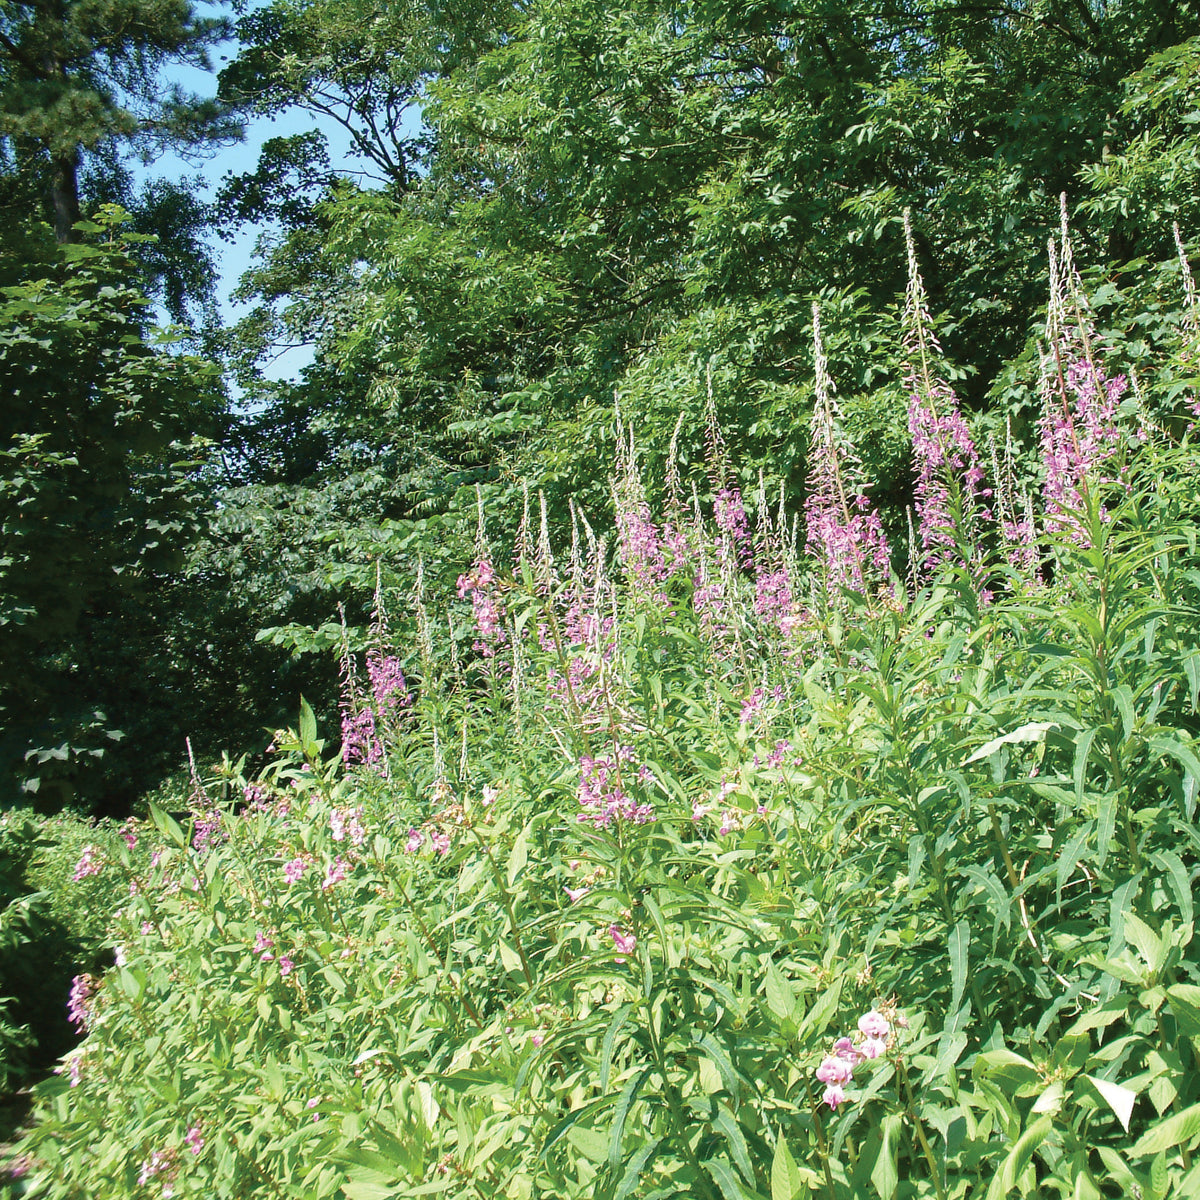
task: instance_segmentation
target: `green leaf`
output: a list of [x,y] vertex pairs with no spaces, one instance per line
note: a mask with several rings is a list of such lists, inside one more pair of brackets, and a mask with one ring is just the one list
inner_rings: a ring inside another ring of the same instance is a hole
[[766,966],[765,989],[767,1004],[771,1012],[782,1021],[793,1018],[796,1004],[796,998],[789,985],[773,962],[768,958]]
[[1005,1048],[999,1048],[994,1050],[982,1052],[976,1056],[973,1068],[973,1075],[996,1080],[1006,1091],[1011,1093],[1027,1086],[1040,1077],[1034,1063],[1020,1055]]
[[653,1158],[662,1142],[663,1138],[655,1138],[642,1146],[630,1159],[614,1194],[613,1200],[624,1200],[632,1194],[641,1181],[643,1171]]
[[305,753],[309,754],[309,746],[315,746],[317,738],[317,727],[315,715],[311,707],[305,699],[301,696],[300,701],[299,732],[300,737]]
[[1076,804],[1081,805],[1084,797],[1088,761],[1092,745],[1099,731],[1095,727],[1082,732],[1077,739],[1073,771],[1073,778]]
[[712,1159],[705,1161],[702,1165],[705,1170],[715,1182],[725,1200],[747,1200],[747,1196],[754,1197],[756,1193],[742,1186],[728,1163],[720,1159]]
[[771,1175],[771,1200],[797,1200],[804,1186],[800,1172],[784,1137],[780,1135],[777,1140],[772,1162]]
[[1200,1037],[1200,987],[1187,984],[1177,984],[1168,988],[1166,992],[1167,1001],[1184,1035],[1188,1037]]
[[1154,1125],[1135,1143],[1130,1152],[1133,1157],[1146,1157],[1189,1142],[1200,1133],[1200,1104],[1195,1104],[1181,1112]]
[[1083,1076],[1096,1090],[1116,1115],[1124,1130],[1128,1132],[1133,1106],[1137,1098],[1137,1093],[1128,1088],[1116,1083],[1089,1075]]
[[528,861],[528,841],[530,826],[527,825],[520,833],[515,840],[508,860],[506,876],[508,885],[511,889]]
[[897,1161],[902,1118],[899,1113],[890,1113],[883,1119],[881,1130],[881,1142],[878,1154],[870,1176],[871,1181],[882,1200],[892,1200],[898,1186],[899,1178]]
[[614,1014],[603,1039],[599,1071],[599,1088],[602,1093],[607,1091],[608,1087],[615,1042],[632,1011],[633,1006],[629,1003],[625,1003],[618,1008]]
[[1044,741],[1047,733],[1059,727],[1056,722],[1031,722],[983,744],[964,760],[963,766],[987,759],[1004,745]]
[[1007,1155],[993,1179],[987,1194],[987,1200],[1003,1200],[1018,1184],[1019,1178],[1029,1163],[1036,1148],[1043,1142],[1053,1129],[1053,1118],[1044,1115],[1026,1130],[1017,1140]]
[[149,807],[149,813],[154,824],[164,835],[170,841],[180,848],[186,849],[188,845],[188,839],[183,829],[175,819],[152,802]]
[[957,1012],[966,987],[969,967],[968,955],[970,940],[970,926],[966,920],[961,920],[952,928],[949,939],[949,951],[952,986],[952,996],[948,1011]]
[[611,1127],[608,1154],[608,1166],[615,1175],[621,1163],[621,1151],[625,1122],[643,1084],[652,1072],[652,1068],[646,1067],[628,1080],[619,1097],[616,1106]]
[[1124,935],[1127,942],[1135,948],[1145,963],[1150,973],[1156,973],[1161,963],[1163,952],[1163,947],[1157,934],[1144,922],[1131,911],[1125,913],[1124,924]]
[[747,1183],[753,1186],[754,1180],[754,1173],[744,1135],[735,1117],[724,1104],[718,1103],[712,1124],[725,1138],[734,1161]]

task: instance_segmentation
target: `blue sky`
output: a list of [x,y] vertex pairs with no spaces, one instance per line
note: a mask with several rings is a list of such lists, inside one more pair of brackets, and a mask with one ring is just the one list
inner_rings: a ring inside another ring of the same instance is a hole
[[[254,118],[248,123],[244,142],[215,152],[200,163],[166,152],[148,166],[131,164],[136,179],[202,177],[202,196],[212,199],[224,175],[255,170],[263,143],[268,139],[319,129],[326,136],[332,168],[351,172],[361,167],[361,161],[351,152],[349,136],[335,121],[297,110],[274,118]],[[228,297],[251,262],[256,241],[263,228],[246,227],[232,243],[212,237],[220,274],[219,293],[223,318],[227,324],[247,314],[248,306],[231,304]],[[237,43],[231,42],[214,49],[212,73],[185,66],[176,67],[163,81],[178,84],[197,95],[215,95],[218,70],[237,53]],[[290,379],[312,358],[308,348],[299,348],[282,353],[265,371],[270,379]],[[201,5],[215,12],[227,12],[226,5]]]

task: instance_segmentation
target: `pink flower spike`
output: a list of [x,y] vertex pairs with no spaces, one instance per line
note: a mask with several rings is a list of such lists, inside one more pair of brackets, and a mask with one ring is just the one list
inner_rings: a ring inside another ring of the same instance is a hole
[[291,974],[294,968],[294,962],[287,956],[280,956],[279,963],[280,975],[285,977]]
[[304,872],[306,865],[302,859],[298,857],[284,864],[283,871],[285,879],[289,884],[293,884],[299,881]]
[[873,1010],[862,1015],[858,1022],[858,1029],[866,1038],[886,1039],[891,1027],[889,1022],[879,1013]]
[[824,1103],[832,1110],[836,1110],[839,1104],[845,1101],[846,1097],[845,1093],[842,1087],[836,1084],[828,1087],[825,1091],[822,1098]]
[[100,874],[103,866],[103,861],[100,849],[94,845],[86,845],[75,867],[72,878],[75,883],[88,876]]
[[419,851],[423,843],[424,836],[420,830],[413,828],[409,832],[407,841],[404,848],[406,854],[413,854]]
[[185,1137],[185,1141],[191,1150],[192,1156],[198,1156],[201,1152],[205,1144],[200,1124],[196,1124],[189,1129]]

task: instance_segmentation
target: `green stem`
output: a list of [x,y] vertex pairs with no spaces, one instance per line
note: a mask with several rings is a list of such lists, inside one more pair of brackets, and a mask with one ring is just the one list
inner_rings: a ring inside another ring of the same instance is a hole
[[471,825],[469,829],[483,851],[491,868],[497,888],[502,900],[516,949],[527,984],[532,990],[535,984],[535,977],[525,952],[511,898],[504,879],[496,862],[490,846],[485,842],[475,827]]
[[920,1120],[915,1111],[915,1103],[904,1060],[898,1059],[896,1065],[898,1074],[904,1091],[906,1103],[906,1114],[911,1122],[917,1139],[930,1170],[931,1175],[939,1200],[945,1200],[946,1193],[942,1183],[936,1160]]
[[819,1150],[827,1192],[830,1200],[836,1200],[836,1192],[831,1170],[829,1148],[820,1111],[820,1102],[817,1102],[813,1110],[813,1123],[816,1130]]
[[686,1133],[686,1120],[677,1091],[670,1082],[665,1058],[654,1027],[653,1013],[648,1010],[646,1026],[656,1067],[663,1080],[663,1092],[666,1098],[676,1136],[682,1150],[696,1174],[697,1185],[709,1200],[718,1200]]

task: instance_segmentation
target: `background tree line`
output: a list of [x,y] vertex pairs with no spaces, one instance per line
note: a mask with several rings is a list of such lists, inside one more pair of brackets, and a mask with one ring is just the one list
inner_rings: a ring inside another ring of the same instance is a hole
[[[572,496],[604,521],[615,402],[638,429],[649,479],[661,479],[678,419],[677,469],[703,481],[705,411],[710,397],[749,492],[760,471],[795,511],[803,501],[810,388],[809,305],[820,297],[842,406],[896,529],[912,492],[894,330],[905,275],[900,213],[909,205],[949,371],[982,426],[1028,436],[1038,399],[1025,381],[1060,191],[1076,211],[1081,259],[1112,264],[1102,293],[1133,357],[1167,302],[1123,288],[1122,264],[1169,259],[1173,220],[1191,237],[1200,229],[1200,11],[1192,0],[851,3],[841,0],[663,3],[293,0],[207,17],[185,0],[0,2],[0,578],[0,793],[119,812],[180,764],[185,734],[202,754],[264,742],[304,692],[319,704],[333,702],[338,599],[361,624],[379,560],[400,578],[423,557],[432,587],[450,582],[470,544],[460,516],[482,484],[492,513],[521,516],[520,480],[545,490],[553,518]],[[270,140],[253,169],[226,179],[208,207],[178,178],[137,183],[136,158],[166,145],[198,154],[235,138],[247,116],[298,110],[342,124],[360,166],[339,171],[318,131]],[[253,224],[268,228],[238,294],[255,309],[230,329],[216,322],[212,235],[235,237]],[[213,100],[189,95],[172,82],[176,63],[199,63],[235,36]],[[269,381],[263,368],[282,344],[310,345],[313,361],[289,383]],[[148,299],[187,328],[173,344],[161,340]]]

